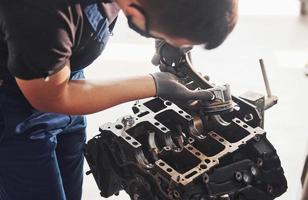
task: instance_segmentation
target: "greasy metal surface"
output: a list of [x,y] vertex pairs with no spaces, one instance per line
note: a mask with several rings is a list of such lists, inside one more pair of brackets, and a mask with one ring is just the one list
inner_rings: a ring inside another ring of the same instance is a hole
[[[200,161],[198,165],[187,172],[183,174],[181,174],[174,169],[162,160],[158,160],[155,164],[163,170],[167,174],[169,174],[173,181],[179,183],[183,185],[187,185],[191,183],[195,178],[209,171],[213,167],[219,164],[219,159],[228,154],[238,150],[239,147],[255,137],[256,136],[265,134],[264,130],[260,128],[253,128],[247,125],[247,124],[236,118],[232,121],[239,126],[249,131],[249,135],[241,140],[235,143],[231,143],[217,133],[211,131],[207,137],[211,137],[213,138],[224,146],[224,150],[218,154],[212,157],[208,157],[202,153],[196,148],[192,144],[188,144],[184,147],[193,155],[197,157]],[[188,178],[184,178],[191,174],[195,174]]]
[[[133,126],[137,126],[145,122],[150,123],[152,126],[157,128],[159,132],[151,130],[148,131],[149,135],[150,151],[158,158],[159,150],[155,141],[155,133],[165,135],[165,138],[171,138],[171,130],[160,121],[156,120],[156,116],[171,110],[175,111],[176,115],[186,121],[190,126],[191,131],[194,129],[203,130],[200,120],[196,117],[194,121],[190,115],[174,104],[168,101],[164,101],[163,104],[165,107],[158,111],[154,112],[142,103],[135,104],[135,106],[139,111],[133,116],[129,117],[130,121],[134,121],[134,124],[127,124],[126,127],[123,123],[123,118],[121,118],[115,123],[109,123],[102,126],[100,131],[110,131],[118,137],[119,137],[135,150],[136,159],[143,168],[154,168],[165,174],[165,176],[169,177],[176,183],[178,183],[184,186],[189,184],[196,178],[209,171],[215,166],[219,165],[219,160],[224,156],[238,150],[240,146],[245,144],[256,137],[265,134],[265,131],[259,127],[253,128],[238,118],[233,118],[229,125],[233,124],[235,126],[247,132],[247,136],[234,143],[230,142],[219,133],[214,131],[208,132],[206,137],[204,133],[196,137],[204,141],[207,137],[211,137],[224,146],[224,149],[216,155],[209,157],[202,153],[198,148],[194,147],[195,137],[194,135],[189,135],[188,142],[184,147],[184,149],[197,159],[199,163],[195,166],[192,166],[191,169],[184,173],[179,172],[168,164],[164,159],[158,159],[154,163],[150,163],[144,155],[142,145],[138,140],[131,136],[127,131],[131,129]],[[173,150],[167,146],[177,146],[170,140],[166,139],[166,142],[164,150],[171,151]]]

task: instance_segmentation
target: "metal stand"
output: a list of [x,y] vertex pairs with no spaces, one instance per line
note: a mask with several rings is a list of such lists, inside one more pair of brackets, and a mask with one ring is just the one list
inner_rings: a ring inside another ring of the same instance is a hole
[[308,1],[306,0],[301,0],[300,5],[300,14],[303,16],[308,14]]

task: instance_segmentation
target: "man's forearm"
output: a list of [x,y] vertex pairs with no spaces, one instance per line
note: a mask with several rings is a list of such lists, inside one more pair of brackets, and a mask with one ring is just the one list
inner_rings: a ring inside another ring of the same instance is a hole
[[[141,76],[127,79],[108,81],[75,80],[69,81],[65,88],[61,97],[43,110],[51,112],[56,112],[73,115],[88,114],[94,113],[128,101],[150,97],[156,96],[156,91],[155,84],[153,78],[149,75],[145,76]],[[60,100],[61,105],[57,104]]]

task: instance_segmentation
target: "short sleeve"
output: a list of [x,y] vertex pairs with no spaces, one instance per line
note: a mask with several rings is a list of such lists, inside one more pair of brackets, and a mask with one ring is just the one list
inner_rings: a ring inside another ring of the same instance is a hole
[[74,41],[74,26],[70,19],[72,18],[69,11],[66,11],[64,7],[54,8],[51,10],[43,9],[33,5],[24,4],[16,6],[16,5],[9,8],[11,9],[5,11],[6,13],[2,14],[5,18],[3,27],[5,34],[9,52],[8,61],[8,69],[13,76],[26,80],[46,77],[57,72],[69,63],[70,58]]

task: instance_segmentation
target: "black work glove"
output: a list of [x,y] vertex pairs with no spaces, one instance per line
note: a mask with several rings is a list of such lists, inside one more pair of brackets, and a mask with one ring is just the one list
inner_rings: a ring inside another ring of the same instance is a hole
[[170,73],[166,72],[159,72],[151,74],[154,79],[156,86],[156,95],[166,100],[168,100],[178,105],[178,106],[189,107],[192,103],[193,102],[197,100],[202,102],[209,101],[213,100],[215,97],[213,93],[209,91],[205,90],[191,90],[185,87],[176,76]]

